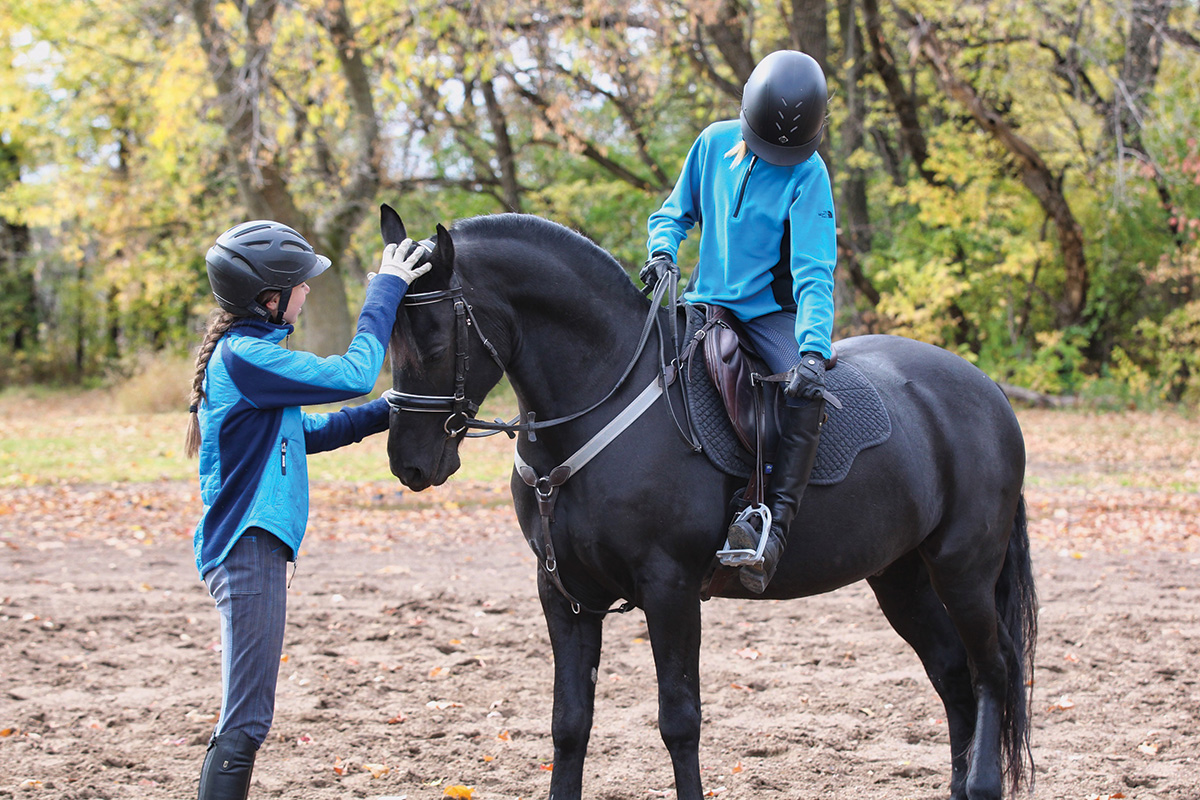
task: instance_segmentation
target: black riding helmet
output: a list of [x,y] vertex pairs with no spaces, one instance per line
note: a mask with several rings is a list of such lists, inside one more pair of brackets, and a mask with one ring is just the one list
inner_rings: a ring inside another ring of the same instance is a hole
[[235,315],[271,319],[270,311],[256,299],[265,290],[279,290],[281,294],[277,322],[286,306],[293,288],[325,271],[331,264],[330,259],[316,253],[311,245],[295,230],[284,224],[268,220],[254,220],[237,225],[223,233],[208,251],[206,257],[207,272],[215,298],[222,308]]
[[810,56],[799,51],[781,50],[767,55],[754,69],[744,88],[740,117],[742,135],[751,152],[769,163],[780,166],[793,166],[807,160],[817,149],[823,132],[827,99],[826,78],[819,64]]

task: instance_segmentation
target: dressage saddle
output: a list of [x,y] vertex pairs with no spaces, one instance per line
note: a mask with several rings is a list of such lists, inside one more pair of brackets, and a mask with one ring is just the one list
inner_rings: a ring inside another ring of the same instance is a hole
[[[707,372],[723,402],[738,440],[748,453],[761,453],[766,461],[772,461],[779,440],[778,409],[783,400],[782,392],[776,386],[762,381],[770,372],[763,361],[743,344],[745,336],[740,323],[732,312],[722,306],[704,305],[705,322],[691,342],[703,342]],[[826,362],[826,370],[832,369],[837,362],[836,351]]]

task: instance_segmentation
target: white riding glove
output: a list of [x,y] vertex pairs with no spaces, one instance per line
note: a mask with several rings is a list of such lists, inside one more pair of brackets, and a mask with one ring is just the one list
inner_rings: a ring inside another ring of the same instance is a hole
[[[414,244],[410,238],[398,244],[388,244],[384,249],[378,274],[387,274],[394,275],[402,279],[407,285],[411,285],[415,279],[429,271],[432,265],[429,261],[418,265],[427,252],[422,246]],[[368,280],[372,279],[375,273],[369,273]],[[406,258],[401,253],[408,253]]]

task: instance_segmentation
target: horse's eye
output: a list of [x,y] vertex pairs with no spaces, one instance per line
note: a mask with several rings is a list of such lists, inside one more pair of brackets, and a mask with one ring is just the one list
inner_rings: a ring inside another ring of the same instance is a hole
[[445,359],[449,353],[449,346],[441,345],[432,348],[422,354],[423,359],[426,363],[435,362],[439,362]]

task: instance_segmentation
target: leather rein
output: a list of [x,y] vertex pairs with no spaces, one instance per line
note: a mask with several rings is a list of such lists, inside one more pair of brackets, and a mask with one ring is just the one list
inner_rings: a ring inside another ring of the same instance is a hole
[[447,413],[443,428],[448,439],[460,436],[475,438],[504,433],[513,438],[520,432],[526,433],[529,441],[536,442],[538,430],[564,424],[587,414],[611,399],[627,380],[644,352],[664,294],[669,293],[669,314],[671,318],[672,358],[667,360],[666,339],[658,322],[661,356],[659,369],[654,379],[630,405],[563,463],[542,477],[515,451],[515,466],[522,480],[535,491],[541,518],[542,540],[540,550],[533,540],[528,540],[540,565],[577,615],[582,610],[601,615],[627,612],[636,606],[630,601],[602,611],[582,605],[564,586],[559,575],[550,532],[558,489],[664,394],[677,429],[689,446],[698,451],[701,447],[692,432],[686,402],[683,412],[689,428],[685,432],[666,389],[678,375],[675,309],[677,287],[674,281],[660,280],[654,290],[650,308],[634,352],[623,373],[608,393],[595,403],[577,412],[547,420],[536,420],[536,412],[528,411],[522,423],[520,413],[510,421],[477,419],[478,404],[466,397],[465,387],[469,361],[468,347],[469,331],[473,329],[494,362],[505,372],[506,368],[497,350],[481,329],[472,307],[465,299],[463,285],[455,272],[447,289],[405,295],[401,302],[405,306],[419,306],[451,301],[454,311],[455,360],[453,393],[449,395],[422,395],[389,389],[382,394],[392,412]]

